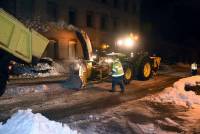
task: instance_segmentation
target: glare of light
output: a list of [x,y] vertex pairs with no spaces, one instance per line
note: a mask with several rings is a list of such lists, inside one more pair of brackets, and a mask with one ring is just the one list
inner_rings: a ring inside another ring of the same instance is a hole
[[105,59],[105,62],[110,64],[111,62],[112,64],[113,60],[114,59],[109,58]]
[[10,70],[12,70],[12,65],[9,65],[8,68]]
[[96,59],[97,57],[97,55],[92,55],[92,59]]
[[91,61],[93,61],[97,59],[97,55],[93,54],[91,58]]
[[139,39],[139,36],[136,35],[132,38],[136,41]]
[[129,47],[133,46],[134,44],[134,40],[129,37],[124,40],[126,41],[124,41],[126,46]]
[[80,66],[80,64],[79,63],[75,63],[75,67],[74,68],[75,70],[79,70]]
[[117,45],[121,46],[123,44],[123,40],[119,39],[117,42]]
[[131,57],[132,59],[134,57],[134,53],[132,51],[130,55]]

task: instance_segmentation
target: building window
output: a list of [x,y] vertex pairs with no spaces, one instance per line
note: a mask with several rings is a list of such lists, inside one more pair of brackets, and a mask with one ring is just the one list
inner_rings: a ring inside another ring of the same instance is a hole
[[119,0],[113,0],[113,6],[114,8],[118,8],[119,6]]
[[87,27],[94,27],[94,13],[90,11],[88,11],[86,17],[86,21]]
[[107,30],[108,28],[107,24],[108,22],[108,17],[106,15],[102,15],[100,19],[100,28],[103,30]]
[[129,6],[129,1],[128,0],[124,0],[123,7],[123,8],[126,13],[129,9],[128,10]]
[[33,0],[27,0],[29,1],[25,0],[21,0],[20,2],[19,13],[20,16],[27,19],[31,19],[33,14]]
[[9,1],[7,0],[0,0],[0,8],[2,8],[8,12],[13,15],[16,15],[16,0]]
[[57,3],[54,1],[47,1],[47,9],[48,19],[51,21],[57,21]]
[[118,30],[119,26],[119,20],[117,18],[113,18],[113,31],[114,31]]
[[68,22],[69,24],[76,25],[76,10],[72,9],[70,9],[68,13],[68,20],[69,18]]
[[101,3],[106,4],[107,2],[107,0],[101,0]]
[[137,11],[136,3],[134,1],[132,4],[132,14],[135,15]]

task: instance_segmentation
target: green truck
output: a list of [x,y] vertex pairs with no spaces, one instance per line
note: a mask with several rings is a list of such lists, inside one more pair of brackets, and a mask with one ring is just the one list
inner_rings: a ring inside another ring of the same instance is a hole
[[10,61],[14,61],[26,63],[31,63],[33,57],[40,58],[42,58],[41,57],[49,42],[49,40],[34,30],[28,28],[19,21],[14,17],[6,12],[2,9],[0,9],[0,97],[5,91],[5,89],[7,81],[9,77],[9,70],[8,68]]

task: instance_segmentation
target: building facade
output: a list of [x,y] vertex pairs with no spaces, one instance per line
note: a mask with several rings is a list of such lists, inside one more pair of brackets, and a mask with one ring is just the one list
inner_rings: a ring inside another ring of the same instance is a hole
[[139,6],[137,3],[138,0],[0,0],[0,6],[15,16],[19,18],[26,19],[34,19],[38,17],[44,21],[50,21],[63,23],[70,24],[74,25],[87,32],[91,40],[92,44],[94,48],[99,48],[101,44],[105,43],[111,46],[114,45],[116,38],[121,34],[131,32],[138,32],[139,30],[138,8]]

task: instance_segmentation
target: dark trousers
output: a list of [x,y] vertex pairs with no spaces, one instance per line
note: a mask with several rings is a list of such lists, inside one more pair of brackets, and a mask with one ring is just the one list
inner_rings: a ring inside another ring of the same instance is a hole
[[123,76],[119,76],[121,77],[112,77],[112,91],[115,91],[115,86],[118,85],[120,86],[122,92],[123,90],[124,92],[125,88],[123,81]]
[[196,75],[197,75],[197,70],[191,70],[191,72],[193,76]]

